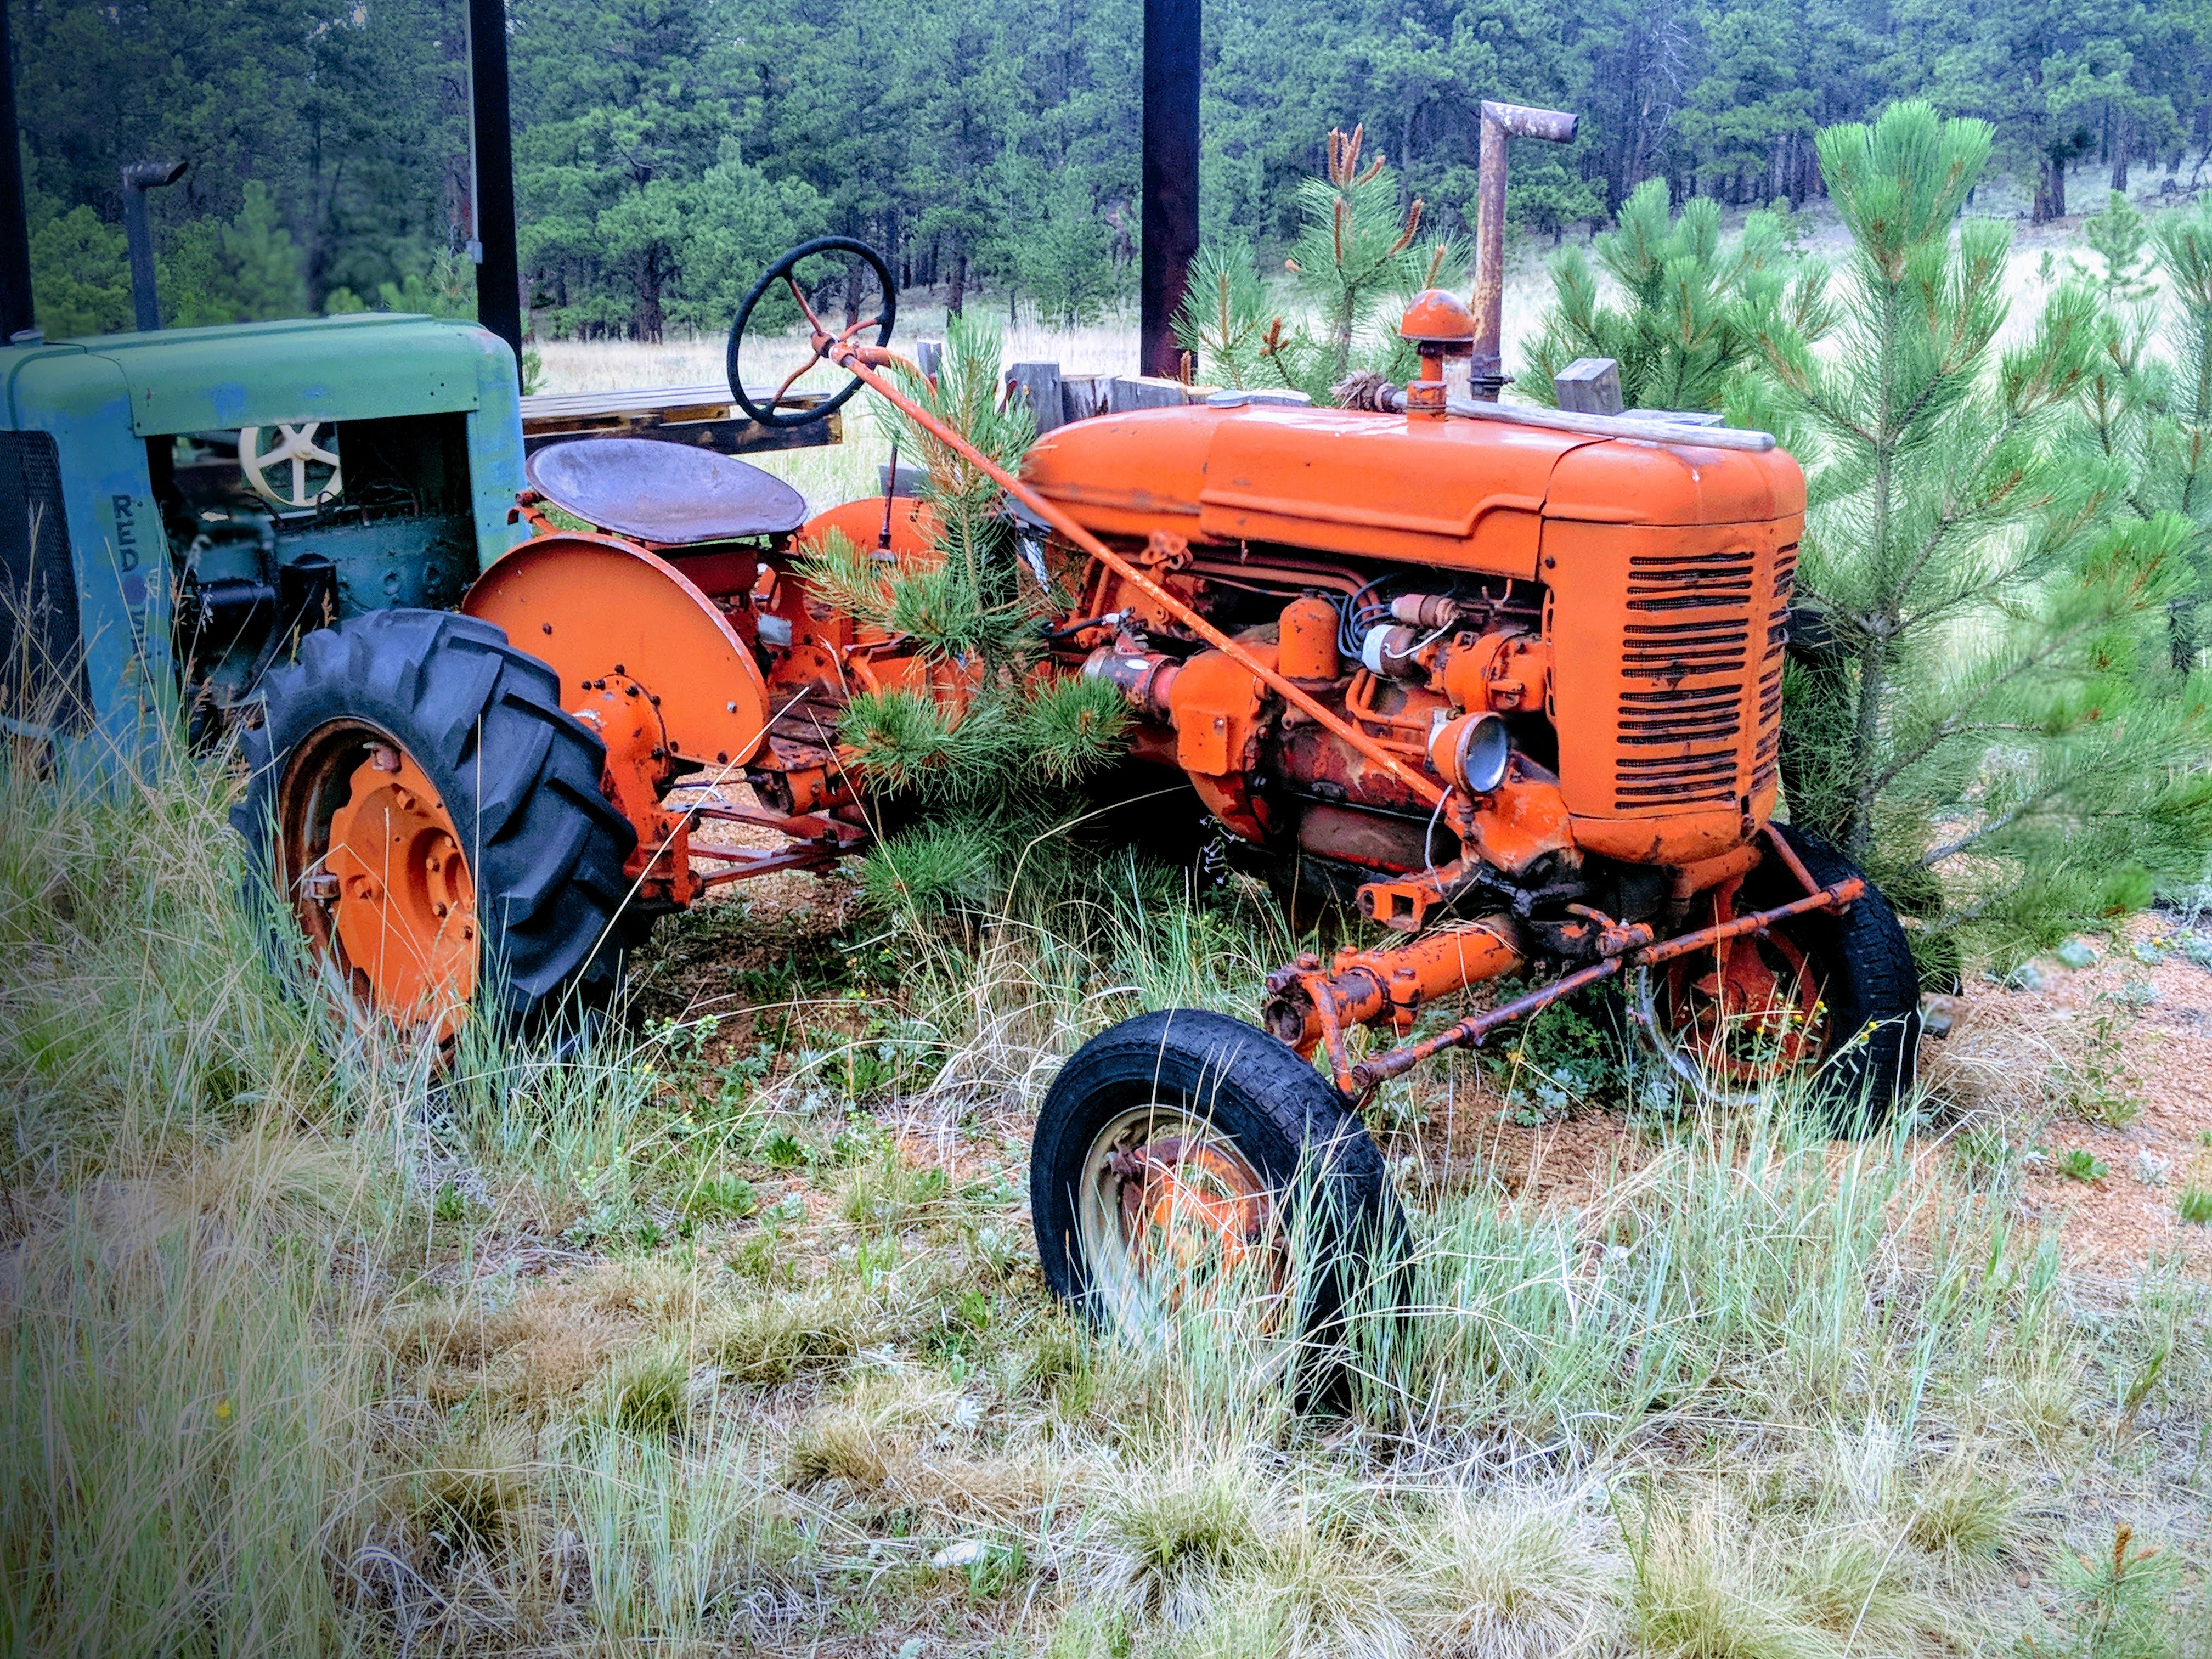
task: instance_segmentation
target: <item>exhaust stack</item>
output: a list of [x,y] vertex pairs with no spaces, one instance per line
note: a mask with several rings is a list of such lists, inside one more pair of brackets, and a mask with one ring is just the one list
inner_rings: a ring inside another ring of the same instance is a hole
[[145,196],[149,190],[170,186],[182,178],[188,164],[182,161],[137,162],[125,165],[121,170],[125,225],[131,273],[136,328],[141,331],[155,331],[161,327],[154,256]]
[[1476,278],[1472,307],[1478,322],[1472,361],[1471,387],[1474,398],[1495,404],[1506,383],[1502,367],[1502,316],[1504,238],[1509,137],[1520,137],[1560,143],[1571,143],[1577,133],[1577,115],[1484,100],[1480,106]]

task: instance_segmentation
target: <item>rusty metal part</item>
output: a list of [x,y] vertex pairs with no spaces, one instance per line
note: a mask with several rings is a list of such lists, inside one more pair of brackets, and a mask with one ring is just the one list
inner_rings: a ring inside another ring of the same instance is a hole
[[1434,999],[1517,970],[1525,962],[1510,919],[1495,915],[1471,924],[1437,930],[1396,945],[1373,950],[1346,949],[1337,953],[1327,974],[1304,966],[1279,971],[1269,977],[1261,1023],[1272,1034],[1307,1056],[1324,1043],[1341,1087],[1350,1065],[1340,1040],[1346,1027],[1389,1019],[1401,1036],[1408,1032],[1420,1007]]
[[1808,893],[1817,892],[1821,889],[1794,848],[1770,821],[1764,828],[1765,838],[1784,864]]
[[1142,714],[1164,721],[1173,720],[1172,689],[1183,665],[1179,660],[1161,653],[1146,652],[1124,641],[1098,647],[1085,660],[1080,671],[1082,677],[1103,681],[1120,690],[1127,702]]
[[619,673],[601,677],[572,697],[564,691],[564,707],[602,738],[606,750],[600,791],[629,819],[637,832],[637,843],[623,866],[634,901],[647,910],[683,908],[698,894],[688,854],[687,823],[684,814],[664,811],[659,804],[677,770],[659,714],[651,696],[638,681]]
[[848,370],[987,476],[1063,537],[1110,568],[1200,638],[1269,686],[1287,702],[1393,774],[1410,790],[1432,805],[1442,800],[1444,792],[1425,776],[1343,721],[1323,704],[1214,626],[1133,562],[1112,550],[1070,514],[978,452],[961,436],[897,390],[869,367],[874,355],[846,342],[831,347],[830,359]]
[[1841,909],[1865,894],[1866,883],[1855,876],[1791,902],[1641,947],[1625,955],[1601,960],[1501,1006],[1461,1021],[1431,1036],[1345,1066],[1337,1085],[1356,1098],[1449,1048],[1478,1046],[1495,1030],[1540,1011],[1554,1001],[1622,971],[1625,966],[1655,966],[1743,935],[1759,932],[1798,915]]
[[1416,295],[1404,311],[1397,331],[1401,338],[1420,345],[1441,347],[1463,352],[1472,349],[1479,331],[1476,317],[1465,303],[1444,289],[1429,289]]
[[1506,781],[1479,799],[1455,792],[1447,803],[1443,818],[1453,832],[1483,860],[1501,870],[1517,875],[1525,873],[1547,854],[1572,854],[1577,846],[1576,828],[1557,782],[1517,752],[1512,757]]
[[757,750],[768,731],[769,702],[767,687],[752,653],[714,602],[665,560],[636,544],[612,537],[557,532],[525,543],[497,561],[473,586],[462,603],[463,612],[503,628],[511,644],[548,662],[560,677],[563,707],[575,713],[594,683],[611,675],[647,679],[672,755],[695,766],[728,768],[742,764]]
[[[1800,520],[1663,528],[1594,522],[1547,523],[1545,548],[1555,577],[1546,620],[1555,664],[1549,696],[1558,733],[1559,780],[1579,848],[1627,861],[1678,867],[1723,854],[1754,838],[1777,803],[1784,655]],[[1583,466],[1577,451],[1561,470],[1623,479],[1612,465]]]
[[696,878],[702,887],[720,886],[781,871],[824,869],[866,846],[871,838],[866,830],[819,812],[791,815],[760,811],[702,805],[688,808],[688,817],[697,820],[732,823],[772,830],[788,838],[783,846],[771,848],[726,848],[695,841],[689,843],[690,856],[720,864],[726,867]]
[[1106,1169],[1121,1182],[1118,1210],[1125,1241],[1139,1273],[1165,1267],[1181,1278],[1201,1265],[1232,1267],[1267,1243],[1273,1197],[1255,1170],[1241,1156],[1200,1136],[1170,1135],[1109,1156]]
[[1571,143],[1577,127],[1577,115],[1484,100],[1480,106],[1477,246],[1476,275],[1472,307],[1476,325],[1473,350],[1472,382],[1476,397],[1494,402],[1506,382],[1502,366],[1502,304],[1504,277],[1504,238],[1507,189],[1508,137],[1516,136],[1553,143]]
[[1356,892],[1354,903],[1364,917],[1394,931],[1409,934],[1422,933],[1433,912],[1442,908],[1462,888],[1471,884],[1476,868],[1462,859],[1437,868],[1425,869],[1408,877],[1365,882]]
[[1432,765],[1445,780],[1471,797],[1486,797],[1505,782],[1511,760],[1511,740],[1503,719],[1486,710],[1460,715],[1437,727],[1428,745]]
[[1432,416],[1441,412],[1452,417],[1601,438],[1617,438],[1697,449],[1768,453],[1778,447],[1774,435],[1759,430],[1703,424],[1644,412],[1612,416],[1576,412],[1482,399],[1447,397],[1440,410],[1420,381],[1405,388],[1384,385],[1371,390],[1374,404],[1382,411]]
[[1297,844],[1303,853],[1370,869],[1394,872],[1420,868],[1431,860],[1424,840],[1448,842],[1447,836],[1425,821],[1354,806],[1321,802],[1304,803],[1297,823]]
[[704,450],[641,438],[602,437],[576,439],[544,447],[530,455],[525,468],[532,488],[569,514],[605,531],[658,547],[785,534],[797,529],[807,518],[805,498],[784,481],[736,459]]
[[1279,617],[1277,667],[1289,678],[1313,689],[1335,682],[1341,675],[1341,660],[1338,644],[1340,620],[1337,607],[1323,599],[1305,596],[1285,605]]
[[[1815,1059],[1826,1045],[1827,1018],[1822,988],[1808,957],[1785,933],[1768,928],[1715,942],[1709,961],[1702,951],[1678,956],[1659,965],[1656,987],[1641,975],[1643,1004],[1632,1011],[1653,1028],[1651,1036],[1672,1064],[1695,1071],[1703,1078],[1746,1088]],[[1718,918],[1732,908],[1737,884],[1732,882],[1712,894],[1713,912]]]
[[328,846],[319,872],[328,880],[306,884],[301,908],[314,908],[308,937],[325,942],[356,999],[404,1030],[422,1030],[436,1043],[456,1034],[475,989],[479,954],[473,882],[460,834],[428,778],[411,756],[390,739],[374,740],[349,777],[348,797],[330,817]]
[[[1751,842],[1710,859],[1677,866],[1670,872],[1669,896],[1680,902],[1727,882],[1747,875],[1761,861],[1758,842]],[[1800,873],[1808,891],[1817,890],[1808,872]]]
[[857,547],[879,556],[902,568],[940,562],[939,540],[943,526],[934,509],[919,497],[900,496],[886,497],[867,496],[834,507],[807,519],[793,539],[799,551],[822,547],[832,532],[842,533]]
[[1430,672],[1431,684],[1440,684],[1453,706],[1471,711],[1539,713],[1547,708],[1553,659],[1549,643],[1527,628],[1510,625],[1486,631],[1464,646],[1455,639],[1436,647]]

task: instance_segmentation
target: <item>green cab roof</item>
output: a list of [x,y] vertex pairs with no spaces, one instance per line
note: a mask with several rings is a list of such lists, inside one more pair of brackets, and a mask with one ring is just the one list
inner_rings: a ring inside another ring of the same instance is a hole
[[483,359],[507,357],[505,344],[476,324],[404,313],[368,313],[334,317],[117,334],[0,350],[0,384],[5,385],[12,424],[21,425],[31,412],[24,403],[66,397],[79,379],[112,386],[118,372],[130,393],[133,432],[149,436],[307,420],[358,420],[477,410]]

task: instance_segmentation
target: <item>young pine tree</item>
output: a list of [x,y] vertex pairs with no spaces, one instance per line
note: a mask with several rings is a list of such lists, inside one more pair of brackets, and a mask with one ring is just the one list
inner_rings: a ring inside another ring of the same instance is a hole
[[1324,173],[1300,183],[1297,198],[1304,225],[1284,267],[1289,275],[1294,325],[1276,311],[1247,245],[1236,242],[1208,246],[1194,263],[1185,300],[1173,321],[1178,343],[1193,357],[1196,376],[1224,386],[1279,387],[1303,392],[1318,404],[1334,402],[1334,388],[1356,369],[1403,380],[1414,372],[1417,356],[1395,334],[1395,325],[1412,295],[1465,269],[1468,251],[1451,238],[1416,243],[1424,212],[1419,198],[1401,207],[1398,182],[1379,150],[1363,167],[1364,132],[1357,126],[1350,134],[1331,131]]
[[1733,252],[1723,252],[1718,204],[1702,196],[1688,202],[1679,216],[1669,217],[1668,185],[1656,179],[1641,185],[1623,204],[1615,227],[1594,239],[1597,264],[1619,284],[1620,300],[1604,303],[1589,258],[1579,247],[1565,250],[1551,264],[1554,299],[1531,351],[1531,369],[1518,378],[1516,387],[1542,404],[1556,402],[1553,377],[1577,357],[1610,357],[1618,362],[1625,400],[1631,408],[1708,411],[1720,408],[1729,377],[1755,350],[1750,317],[1781,291],[1782,228],[1774,214],[1753,212]]
[[2146,219],[2115,191],[2109,211],[2088,222],[2091,243],[2105,263],[2100,287],[2107,297],[2107,328],[2077,398],[2081,439],[2094,455],[2120,470],[2124,480],[2123,512],[2145,520],[2170,513],[2187,523],[2185,552],[2191,582],[2168,606],[2167,651],[2177,671],[2195,666],[2207,646],[2199,597],[2212,579],[2212,203]]
[[2032,948],[2086,921],[2140,905],[2159,879],[2195,880],[2212,842],[2212,787],[2191,771],[2212,749],[2203,688],[2171,673],[2158,647],[2166,604],[2186,585],[2187,523],[2172,514],[2124,514],[2124,471],[2067,442],[2066,422],[2104,337],[2100,295],[2080,282],[2057,289],[2028,340],[2000,352],[2007,230],[1957,215],[1990,154],[1990,129],[1911,102],[1820,134],[1817,149],[1828,191],[1855,243],[1843,270],[1799,309],[1838,337],[1816,352],[1804,319],[1771,302],[1753,320],[1762,372],[1739,382],[1732,413],[1775,429],[1808,468],[1810,505],[1799,577],[1802,617],[1784,701],[1784,785],[1790,817],[1842,845],[1921,921],[1920,946],[1937,963],[1955,960],[1962,929],[1972,927],[2002,951]]
[[[894,804],[906,827],[884,837],[863,872],[872,898],[895,913],[926,915],[990,903],[1001,897],[1024,854],[1079,813],[1067,791],[1085,774],[1120,756],[1127,719],[1119,692],[1100,681],[1035,675],[1046,625],[1066,596],[1049,590],[1019,541],[1019,527],[994,481],[908,418],[886,410],[902,454],[920,460],[927,475],[921,492],[939,523],[934,558],[889,567],[837,534],[801,562],[802,574],[821,597],[875,629],[908,639],[924,656],[957,667],[969,689],[957,699],[902,689],[854,696],[839,723],[847,760],[866,776],[872,800]],[[902,371],[902,390],[1001,467],[1015,471],[1036,432],[1026,401],[1004,395],[999,336],[981,319],[966,314],[949,319],[942,365],[935,381]],[[1031,859],[1030,874],[1051,862],[1050,854]]]

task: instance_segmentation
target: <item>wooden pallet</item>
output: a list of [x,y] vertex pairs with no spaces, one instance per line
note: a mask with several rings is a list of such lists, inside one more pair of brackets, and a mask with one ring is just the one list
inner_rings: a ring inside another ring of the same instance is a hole
[[[737,405],[726,385],[698,386],[529,395],[520,399],[526,452],[570,438],[590,436],[631,436],[690,445],[731,455],[841,443],[842,411],[798,428],[766,428],[754,422]],[[790,401],[805,407],[820,401],[822,394],[793,393]]]

